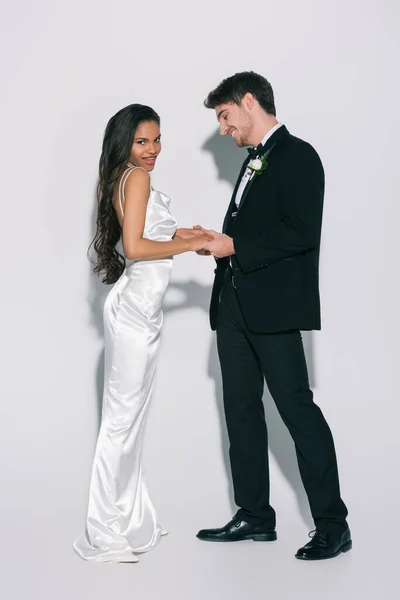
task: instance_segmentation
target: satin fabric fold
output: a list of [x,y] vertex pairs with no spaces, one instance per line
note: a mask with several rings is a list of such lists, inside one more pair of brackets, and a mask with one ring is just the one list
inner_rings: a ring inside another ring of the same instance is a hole
[[[155,510],[146,485],[141,458],[147,413],[153,392],[163,319],[162,302],[169,282],[173,258],[153,261],[129,261],[124,272],[107,297],[104,308],[105,354],[105,370],[101,425],[95,452],[90,485],[86,529],[73,545],[74,549],[83,559],[101,562],[135,562],[139,559],[136,555],[153,549],[165,532],[158,524]],[[170,241],[176,230],[176,222],[169,212],[169,198],[160,192],[153,190],[150,195],[146,215],[144,237],[156,241]]]

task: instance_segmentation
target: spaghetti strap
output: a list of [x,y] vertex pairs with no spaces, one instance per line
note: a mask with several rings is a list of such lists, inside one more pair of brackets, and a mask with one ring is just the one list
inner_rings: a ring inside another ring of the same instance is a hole
[[148,173],[143,167],[137,167],[132,165],[128,162],[128,168],[123,174],[120,180],[119,185],[119,191],[118,196],[119,202],[122,218],[124,218],[124,213],[123,206],[125,203],[125,188],[127,180],[131,172],[136,169],[141,169]]

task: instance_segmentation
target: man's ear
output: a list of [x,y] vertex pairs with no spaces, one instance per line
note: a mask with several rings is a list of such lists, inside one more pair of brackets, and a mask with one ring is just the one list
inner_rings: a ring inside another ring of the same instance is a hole
[[247,108],[248,111],[251,111],[254,107],[256,99],[255,98],[250,92],[247,92],[243,98],[242,102],[245,108]]

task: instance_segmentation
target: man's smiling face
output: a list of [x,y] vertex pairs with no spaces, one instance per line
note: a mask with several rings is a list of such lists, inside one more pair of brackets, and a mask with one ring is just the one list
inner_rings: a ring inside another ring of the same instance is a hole
[[220,127],[220,135],[230,135],[235,141],[238,147],[242,147],[250,145],[249,139],[253,125],[250,112],[243,101],[238,105],[234,103],[227,103],[216,106],[215,111]]

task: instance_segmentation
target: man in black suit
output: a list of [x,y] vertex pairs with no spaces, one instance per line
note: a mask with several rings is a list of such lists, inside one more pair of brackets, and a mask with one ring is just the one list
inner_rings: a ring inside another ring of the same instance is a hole
[[264,377],[281,416],[294,440],[301,477],[307,493],[316,528],[312,540],[297,552],[296,557],[305,560],[331,558],[351,549],[351,535],[346,521],[347,509],[341,498],[334,444],[331,432],[310,390],[307,369],[300,330],[320,329],[320,307],[318,283],[318,270],[324,190],[324,172],[319,156],[310,144],[293,136],[277,121],[272,87],[265,78],[253,72],[243,72],[228,78],[207,96],[205,107],[215,110],[222,135],[231,135],[238,147],[252,146],[240,172],[224,222],[223,233],[207,230],[215,238],[201,254],[212,254],[217,262],[210,311],[211,328],[216,331],[223,384],[225,414],[230,442],[230,457],[236,504],[240,507],[234,518],[222,528],[202,530],[196,536],[205,541],[236,541],[240,540],[271,541],[276,540],[275,513],[269,502],[268,439],[262,399]]

